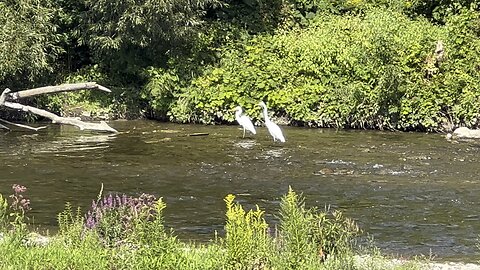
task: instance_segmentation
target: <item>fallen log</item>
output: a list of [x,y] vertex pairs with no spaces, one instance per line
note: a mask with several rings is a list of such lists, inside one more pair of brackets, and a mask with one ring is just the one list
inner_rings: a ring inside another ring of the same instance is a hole
[[[0,96],[0,106],[4,106],[13,109],[28,112],[50,119],[53,123],[73,125],[83,130],[90,130],[117,133],[117,131],[111,127],[104,121],[100,121],[100,123],[96,123],[84,122],[76,118],[62,117],[48,111],[34,107],[21,104],[19,103],[9,101],[12,100],[17,100],[23,98],[30,97],[42,94],[54,93],[87,89],[97,89],[102,91],[111,92],[108,88],[102,86],[94,82],[86,82],[88,83],[66,84],[55,86],[50,86],[31,89],[14,92],[7,88],[4,90]],[[9,123],[19,127],[25,128],[37,131],[43,127],[36,128],[20,124],[15,124],[9,122]],[[2,125],[1,124],[0,128],[8,128]]]
[[86,83],[64,84],[56,86],[49,86],[24,90],[16,92],[10,92],[8,95],[10,99],[15,100],[34,96],[44,94],[63,92],[81,90],[88,90],[95,89],[111,93],[111,90],[98,84],[95,82],[88,82]]
[[100,123],[96,123],[84,122],[75,118],[62,117],[50,112],[34,107],[6,101],[3,105],[9,108],[20,110],[27,112],[30,112],[37,115],[50,119],[52,123],[67,124],[71,125],[76,126],[82,130],[86,130],[103,131],[108,132],[117,133],[117,130],[113,129],[104,121],[100,121]]

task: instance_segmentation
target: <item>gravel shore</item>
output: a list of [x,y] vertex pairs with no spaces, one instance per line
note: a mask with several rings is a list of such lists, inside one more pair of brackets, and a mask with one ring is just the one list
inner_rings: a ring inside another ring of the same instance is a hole
[[479,264],[467,263],[456,263],[452,262],[438,263],[433,263],[433,262],[428,264],[428,270],[480,270],[480,266]]
[[400,267],[403,269],[410,267],[417,269],[420,267],[420,269],[431,270],[480,270],[480,264],[473,263],[451,262],[441,262],[429,261],[427,260],[422,262],[422,260],[417,261],[413,261],[406,259],[388,259],[384,257],[380,257],[367,255],[356,256],[356,264],[357,268],[362,269],[370,269],[374,268],[377,269],[379,265],[383,265],[383,269],[397,269]]

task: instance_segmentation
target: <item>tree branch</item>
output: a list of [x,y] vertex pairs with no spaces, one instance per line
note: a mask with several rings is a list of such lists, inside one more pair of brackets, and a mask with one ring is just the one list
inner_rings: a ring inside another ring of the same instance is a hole
[[8,93],[9,93],[12,91],[8,88],[6,88],[2,93],[0,96],[0,106],[2,106],[6,99]]
[[17,100],[23,98],[30,97],[42,94],[47,94],[51,93],[71,91],[80,90],[88,90],[95,89],[111,93],[111,90],[94,82],[86,82],[88,83],[65,84],[60,85],[56,86],[49,86],[24,90],[16,92],[9,93],[9,97],[13,100]]
[[[10,125],[16,126],[18,127],[32,130],[37,131],[41,129],[47,128],[45,127],[47,126],[33,127],[26,125],[14,123],[8,121],[3,119],[0,119],[0,121]],[[0,125],[1,127],[1,123]],[[8,130],[8,127],[7,128]]]
[[99,123],[92,123],[84,122],[80,120],[74,118],[70,118],[62,117],[50,112],[30,106],[24,105],[18,103],[8,102],[4,102],[3,105],[4,106],[14,109],[32,113],[43,117],[48,118],[53,122],[51,123],[67,124],[76,126],[82,130],[88,130],[103,131],[108,132],[117,133],[117,131],[109,126],[106,122],[102,121]]
[[[0,125],[0,129],[2,129],[11,130],[9,128],[1,124]],[[1,118],[0,120],[2,120]]]

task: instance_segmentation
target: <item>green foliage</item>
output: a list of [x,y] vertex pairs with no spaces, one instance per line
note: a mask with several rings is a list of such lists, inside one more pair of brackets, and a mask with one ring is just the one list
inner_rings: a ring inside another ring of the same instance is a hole
[[126,119],[136,118],[140,117],[142,113],[140,97],[138,95],[138,90],[133,86],[112,85],[113,81],[104,73],[98,65],[91,65],[83,68],[62,78],[62,83],[96,82],[109,88],[113,92],[107,93],[102,91],[90,90],[84,90],[72,92],[67,92],[38,96],[35,101],[37,107],[43,108],[66,117],[79,117],[85,120],[98,119],[104,120],[121,118]]
[[[305,209],[304,200],[289,188],[289,192],[282,199],[280,211],[280,232],[279,236],[284,256],[280,257],[281,262],[278,264],[284,264],[286,268],[295,269],[304,269],[307,265],[312,264],[318,266],[323,255],[322,247],[315,243],[313,232],[314,227],[311,226],[315,224],[315,218],[312,211]],[[312,259],[314,261],[308,261]]]
[[86,30],[81,38],[81,42],[88,45],[94,53],[95,59],[117,80],[127,83],[137,79],[143,68],[155,64],[166,64],[169,54],[174,54],[185,49],[185,41],[194,39],[196,26],[202,23],[202,16],[208,6],[218,4],[217,0],[177,1],[168,1],[160,2],[151,0],[131,1],[117,1],[113,2],[104,0],[97,1],[85,0],[86,9],[83,19],[83,26]]
[[64,211],[63,211],[57,215],[57,219],[59,228],[58,235],[62,238],[66,245],[71,246],[81,246],[82,236],[85,230],[84,225],[84,219],[80,208],[77,208],[75,212],[74,212],[70,203],[66,203]]
[[6,198],[5,199],[1,193],[0,195],[0,231],[5,231],[8,223],[8,202]]
[[228,269],[250,269],[259,267],[268,263],[268,256],[272,247],[270,238],[267,233],[268,226],[263,217],[264,213],[259,208],[246,212],[240,204],[234,202],[235,196],[229,193],[224,200],[227,206],[225,232],[226,231],[224,243],[226,250]]
[[[165,206],[161,199],[156,199],[153,195],[143,194],[138,197],[129,197],[124,194],[122,196],[109,194],[102,199],[92,202],[92,207],[88,212],[85,221],[86,228],[96,232],[107,247],[116,246],[131,240],[132,235],[137,238],[141,236],[146,236],[141,233],[145,231],[144,226],[156,226],[155,229],[161,229],[161,219],[162,211]],[[141,237],[140,242],[144,239]]]
[[[82,116],[82,113],[88,113],[93,116],[98,115],[98,116],[106,114],[113,111],[112,97],[100,91],[84,90],[83,91],[71,92],[66,92],[55,94],[39,96],[36,100],[37,106],[42,107],[51,111],[65,116],[76,117]],[[62,79],[62,83],[96,82],[102,84],[107,80],[106,76],[99,69],[98,65],[88,66],[74,73],[72,73]]]
[[412,20],[400,13],[381,9],[366,10],[364,15],[339,16],[333,15],[319,16],[312,20],[310,27],[273,35],[263,35],[223,50],[220,64],[207,70],[203,75],[193,80],[191,85],[183,89],[184,93],[177,95],[188,109],[176,110],[174,103],[171,110],[173,120],[186,118],[183,112],[188,112],[187,120],[206,123],[234,121],[233,114],[227,111],[237,104],[246,107],[248,113],[255,118],[259,116],[259,110],[252,111],[252,101],[267,100],[269,107],[279,115],[288,117],[292,123],[304,123],[312,126],[335,127],[409,129],[437,129],[443,113],[438,91],[431,93],[431,78],[427,75],[429,71],[428,59],[432,57],[437,41],[446,36],[445,31],[423,20]]
[[359,235],[360,231],[354,221],[343,216],[341,212],[337,211],[332,212],[328,211],[321,212],[314,208],[305,208],[304,198],[289,188],[289,192],[283,197],[280,207],[280,229],[277,242],[279,246],[281,256],[277,257],[277,264],[283,265],[289,269],[308,269],[319,268],[325,260],[332,267],[339,266],[336,264],[341,263],[343,269],[350,267],[353,263],[348,255],[352,252],[354,245],[354,239]]
[[[40,97],[32,103],[66,116],[93,118],[132,118],[146,114],[154,118],[182,122],[219,123],[235,121],[230,109],[240,104],[256,119],[261,115],[254,104],[261,100],[266,101],[275,116],[285,117],[293,124],[324,127],[367,128],[438,131],[461,125],[478,126],[478,77],[479,4],[473,0],[394,1],[390,0],[226,0],[168,1],[160,2],[151,0],[123,1],[22,0],[0,2],[0,35],[3,39],[0,45],[0,86],[16,89],[63,82],[96,81],[112,89],[111,95],[89,91]],[[442,59],[434,52],[439,40],[444,45]]]
[[0,259],[0,268],[3,269],[110,269],[111,261],[114,261],[114,253],[110,253],[110,251],[101,247],[96,239],[89,237],[85,237],[80,246],[66,246],[62,238],[52,240],[46,247],[38,246],[26,246],[21,242],[9,241],[9,238],[5,241],[0,241],[0,249],[2,256]]
[[213,10],[211,15],[207,17],[213,21],[217,21],[224,22],[234,28],[239,28],[244,29],[253,34],[266,33],[272,33],[280,29],[287,29],[291,27],[295,21],[294,14],[295,16],[294,5],[290,1],[274,0],[244,0],[240,1],[230,0],[225,0],[223,5]]
[[[171,232],[167,232],[164,226],[163,213],[166,206],[162,200],[157,200],[152,205],[143,203],[138,215],[144,218],[132,218],[128,236],[114,245],[105,245],[105,238],[100,231],[88,229],[90,213],[87,214],[86,225],[79,209],[73,211],[71,204],[66,204],[64,211],[58,215],[59,233],[49,238],[48,242],[43,245],[30,245],[22,238],[17,236],[22,232],[16,231],[2,236],[0,243],[0,269],[190,269],[194,270],[221,269],[401,269],[420,269],[422,264],[414,261],[399,265],[384,257],[375,249],[361,256],[357,256],[353,242],[359,231],[354,223],[339,212],[320,212],[313,208],[306,208],[303,197],[297,194],[290,188],[288,193],[281,198],[279,230],[274,235],[269,234],[268,225],[264,219],[264,212],[258,208],[247,211],[238,203],[234,203],[235,195],[226,196],[225,201],[227,208],[225,230],[225,237],[202,245],[182,243]],[[116,215],[117,221],[111,216],[107,218],[112,226],[122,223],[128,215]],[[107,200],[102,209],[116,205],[111,201]],[[123,205],[130,202],[125,199]]]
[[469,8],[461,8],[458,14],[449,17],[446,23],[447,34],[446,43],[446,47],[451,49],[447,53],[445,62],[441,67],[441,72],[435,80],[435,87],[440,88],[444,95],[447,94],[446,113],[455,126],[463,125],[474,126],[479,126],[479,113],[477,109],[480,104],[480,96],[478,90],[480,86],[480,17],[476,5]]
[[62,51],[58,45],[60,40],[60,36],[57,32],[53,19],[57,11],[52,1],[46,0],[21,0],[17,1],[0,1],[0,25],[3,25],[0,29],[0,69],[0,89],[7,87],[14,89],[26,85],[31,85],[36,81],[43,80],[42,76],[53,71],[55,66],[54,61]]
[[168,70],[160,68],[149,68],[147,71],[149,80],[142,90],[142,98],[149,101],[149,106],[152,110],[158,116],[155,118],[166,118],[167,114],[171,110],[171,105],[174,101],[177,93],[180,92],[180,80],[178,75],[171,69]]
[[8,205],[9,209],[8,213],[9,229],[13,232],[15,236],[20,236],[20,240],[24,238],[27,234],[27,223],[29,218],[27,217],[26,213],[31,210],[30,205],[30,201],[24,194],[28,188],[17,184],[12,185],[13,194],[9,196],[10,202]]
[[152,268],[150,269],[180,269],[184,260],[180,244],[172,233],[165,230],[163,223],[163,211],[167,205],[160,199],[154,203],[153,211],[149,211],[151,216],[149,217],[139,218],[135,219],[133,226],[134,226],[132,233],[129,237],[128,242],[139,247],[135,255],[142,259],[135,262],[138,269]]
[[459,11],[459,7],[474,7],[478,9],[478,4],[476,0],[431,0],[427,1],[419,0],[413,0],[411,1],[407,1],[405,11],[407,14],[411,14],[415,16],[423,16],[428,18],[436,22],[443,24],[452,15],[453,15]]

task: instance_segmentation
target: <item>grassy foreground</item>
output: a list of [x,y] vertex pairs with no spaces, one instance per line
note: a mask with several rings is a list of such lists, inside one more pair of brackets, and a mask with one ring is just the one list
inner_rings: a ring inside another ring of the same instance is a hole
[[235,195],[227,195],[225,199],[226,207],[225,236],[216,238],[207,244],[184,243],[178,240],[172,232],[167,230],[163,224],[163,211],[166,206],[162,200],[146,194],[135,197],[117,195],[99,196],[85,215],[78,209],[74,210],[68,203],[63,212],[58,215],[59,233],[47,238],[29,231],[26,213],[30,208],[30,201],[23,195],[26,190],[23,186],[14,185],[14,193],[7,199],[0,196],[0,228],[2,232],[0,243],[0,269],[7,269],[421,269],[424,264],[416,261],[398,264],[383,256],[374,248],[369,248],[366,252],[354,243],[361,232],[353,220],[345,217],[338,211],[320,211],[314,208],[306,208],[302,197],[291,189],[282,198],[278,215],[280,222],[274,230],[265,221],[263,211],[258,208],[246,211],[235,199]]

